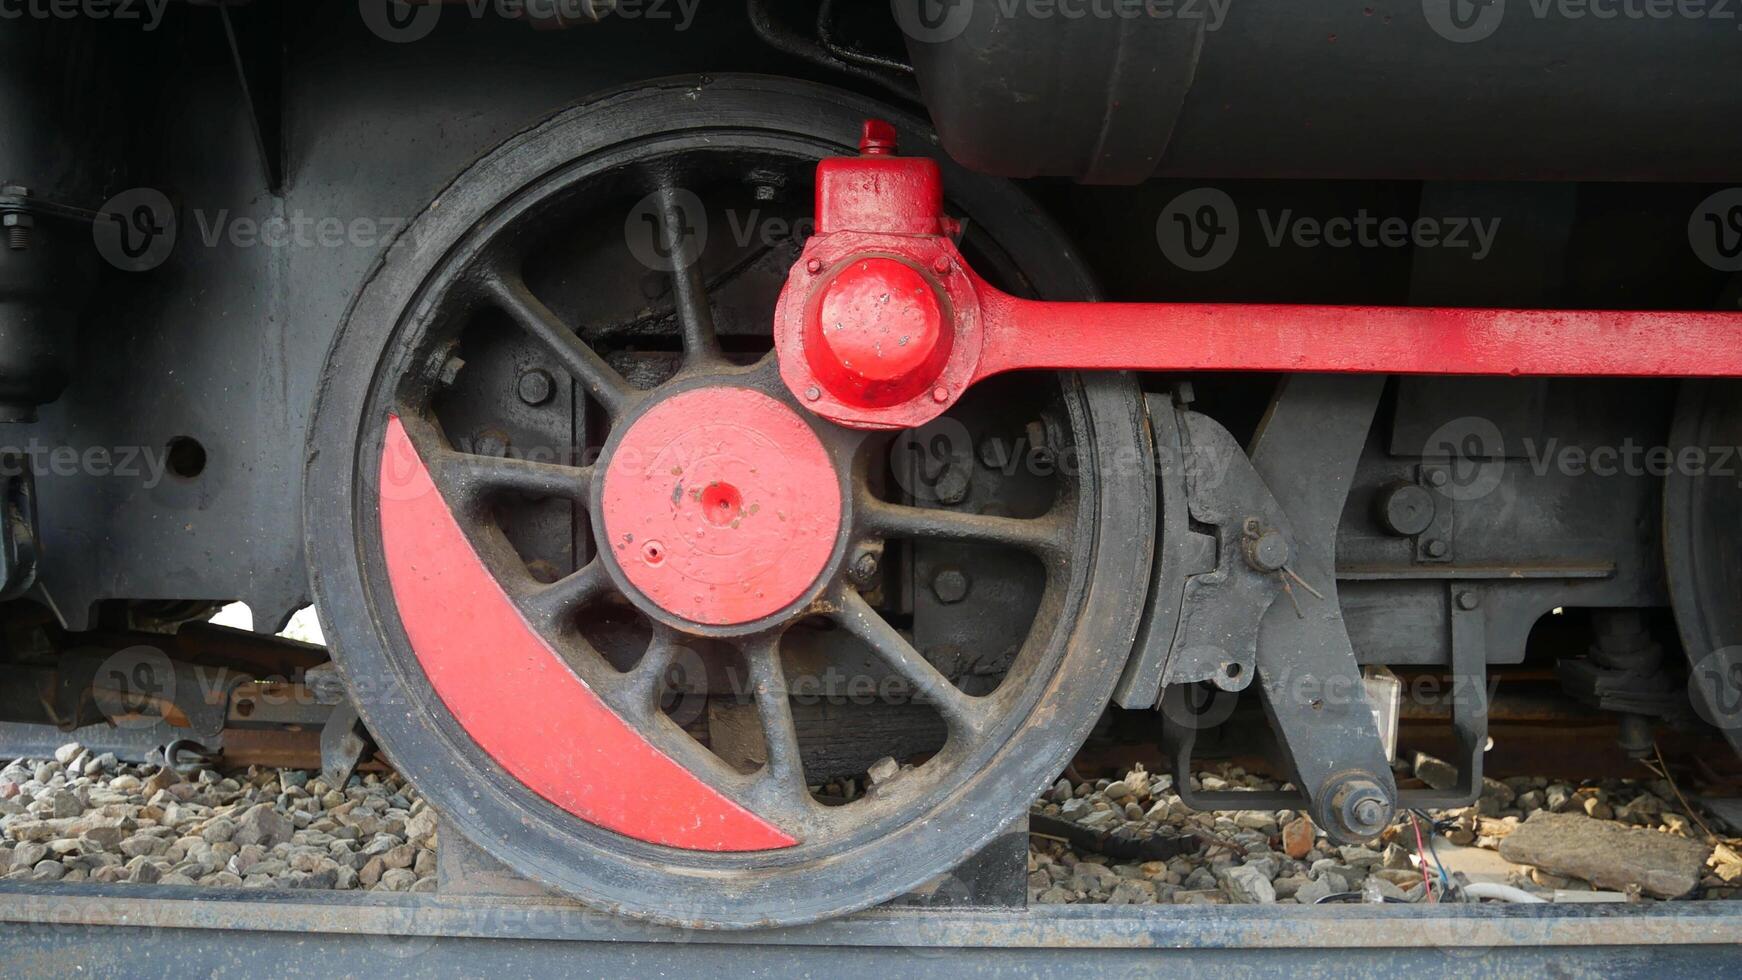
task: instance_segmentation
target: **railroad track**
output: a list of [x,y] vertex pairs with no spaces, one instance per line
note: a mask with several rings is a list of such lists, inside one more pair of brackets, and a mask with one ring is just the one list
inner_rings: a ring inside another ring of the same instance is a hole
[[772,931],[698,932],[615,919],[572,902],[500,898],[276,892],[219,894],[185,887],[153,890],[82,885],[51,888],[3,883],[0,891],[0,955],[14,976],[62,975],[73,962],[96,974],[210,975],[237,970],[324,975],[542,974],[795,976],[880,972],[903,976],[1043,976],[1067,969],[1138,978],[1211,970],[1258,976],[1298,976],[1307,956],[1345,976],[1394,976],[1404,971],[1456,969],[1459,975],[1706,976],[1726,973],[1742,930],[1742,907],[1734,903],[1666,903],[1647,907],[1569,906],[1112,907],[875,909],[833,921]]

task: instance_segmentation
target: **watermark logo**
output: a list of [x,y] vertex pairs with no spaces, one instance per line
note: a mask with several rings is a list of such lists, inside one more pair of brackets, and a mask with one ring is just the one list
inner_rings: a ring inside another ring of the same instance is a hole
[[901,431],[891,443],[890,463],[895,482],[915,502],[921,504],[957,504],[966,494],[974,463],[974,442],[966,425],[945,414],[920,427]]
[[1742,187],[1733,187],[1711,194],[1694,209],[1688,224],[1688,237],[1692,251],[1709,267],[1722,272],[1742,272]]
[[1742,646],[1730,645],[1713,650],[1695,664],[1691,670],[1688,682],[1690,701],[1696,714],[1705,722],[1727,733],[1742,730]]
[[165,707],[174,704],[176,693],[176,677],[173,664],[160,649],[139,645],[122,649],[104,660],[98,667],[92,679],[94,700],[107,719],[117,727],[127,729],[147,729],[157,726],[165,716]]
[[679,644],[673,646],[671,658],[660,675],[659,687],[661,691],[660,706],[667,716],[680,726],[687,726],[701,720],[707,709],[709,697],[708,673],[706,664],[699,653],[691,646]]
[[1487,39],[1498,29],[1505,15],[1506,0],[1422,0],[1423,14],[1429,25],[1439,36],[1455,43],[1471,43]]
[[645,196],[632,207],[625,221],[624,232],[630,251],[639,262],[655,271],[672,272],[686,268],[700,257],[707,244],[709,225],[705,206],[696,193],[680,188],[670,192],[669,208],[664,194],[657,191]]
[[154,188],[135,188],[119,193],[105,202],[93,222],[92,231],[95,246],[99,254],[114,267],[129,272],[151,271],[161,265],[174,249],[177,237],[177,218],[174,206],[166,195]]
[[1421,456],[1429,458],[1446,457],[1448,479],[1434,488],[1454,501],[1471,501],[1485,498],[1499,486],[1504,474],[1504,440],[1497,426],[1489,419],[1473,416],[1466,416],[1451,420],[1437,428],[1428,438],[1422,449]]
[[411,43],[428,37],[441,17],[440,4],[425,2],[412,3],[405,0],[359,0],[359,12],[365,24],[378,38],[393,43]]
[[1175,196],[1163,210],[1156,224],[1156,236],[1162,252],[1175,266],[1190,272],[1212,271],[1226,264],[1238,248],[1240,237],[1239,212],[1229,194],[1215,188],[1200,187]]
[[905,35],[919,43],[943,43],[959,37],[969,26],[974,12],[975,0],[891,0],[892,13],[898,25]]

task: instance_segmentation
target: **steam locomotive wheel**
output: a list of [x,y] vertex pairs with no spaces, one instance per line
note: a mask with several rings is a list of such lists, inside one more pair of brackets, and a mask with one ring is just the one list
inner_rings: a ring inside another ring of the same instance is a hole
[[[329,355],[305,485],[307,544],[319,607],[362,715],[384,750],[459,832],[521,874],[603,909],[691,927],[738,927],[809,922],[886,900],[940,874],[991,840],[1062,767],[1101,712],[1133,642],[1155,518],[1153,472],[1136,385],[1122,376],[1033,375],[986,387],[985,424],[1045,425],[1051,457],[1069,457],[1035,494],[979,504],[916,494],[891,446],[933,443],[837,428],[808,414],[781,385],[767,335],[775,296],[801,243],[797,235],[740,233],[748,222],[783,230],[808,214],[815,161],[853,148],[862,119],[889,111],[837,91],[765,79],[656,82],[571,110],[504,144],[449,186],[375,268]],[[901,771],[851,799],[820,799],[788,694],[792,676],[821,651],[900,682],[890,690],[934,716],[940,742]],[[1027,564],[1035,585],[1027,635],[992,672],[947,670],[913,644],[902,562],[937,545]],[[1090,285],[1050,228],[1013,187],[945,165],[950,208],[968,222],[963,251],[1008,288],[1045,296],[1084,296]],[[723,757],[698,716],[674,712],[675,675],[738,677],[762,744],[754,765]],[[929,134],[906,122],[906,146],[931,146]]]

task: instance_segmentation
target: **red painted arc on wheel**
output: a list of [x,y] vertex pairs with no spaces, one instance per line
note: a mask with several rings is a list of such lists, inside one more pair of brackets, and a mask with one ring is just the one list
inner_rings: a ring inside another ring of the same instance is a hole
[[439,697],[477,746],[533,791],[582,820],[638,840],[697,851],[759,851],[793,846],[795,839],[729,799],[651,745],[569,669],[553,648],[531,627],[474,550],[435,485],[398,417],[388,420],[381,467],[380,524],[388,577],[402,625],[417,659]]
[[839,476],[815,432],[792,408],[763,393],[746,388],[714,387],[683,392],[658,404],[636,419],[612,452],[603,480],[601,544],[611,549],[626,578],[658,607],[683,620],[713,626],[743,625],[771,615],[799,600],[818,581],[836,547],[842,522]]

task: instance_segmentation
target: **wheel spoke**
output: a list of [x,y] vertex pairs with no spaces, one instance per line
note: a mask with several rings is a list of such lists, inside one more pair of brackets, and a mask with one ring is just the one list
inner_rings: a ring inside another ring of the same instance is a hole
[[484,277],[490,293],[495,303],[550,352],[607,412],[614,417],[620,415],[639,395],[628,383],[533,294],[518,276],[497,272]]
[[595,558],[579,570],[531,594],[524,602],[524,607],[535,626],[550,627],[607,593],[611,587],[611,580],[600,560]]
[[781,662],[778,638],[769,638],[746,645],[744,650],[766,749],[766,764],[759,789],[765,803],[790,807],[804,807],[809,799],[785,675]]
[[661,229],[667,253],[672,256],[674,267],[671,273],[674,308],[681,332],[687,369],[723,360],[699,255],[687,255],[688,217],[674,185],[663,182],[659,189],[661,212]]
[[878,537],[914,538],[1002,545],[1046,556],[1060,554],[1065,546],[1064,524],[1054,517],[1014,518],[894,504],[866,497],[858,503],[862,533]]
[[836,622],[867,645],[886,665],[912,684],[920,700],[937,708],[952,736],[976,736],[983,726],[983,713],[979,700],[962,692],[918,651],[854,590],[843,591],[839,612],[834,615]]
[[436,455],[433,468],[437,478],[460,503],[471,503],[497,493],[516,492],[539,497],[556,497],[584,504],[589,502],[593,471],[591,467],[573,467],[556,464],[473,454],[447,450]]
[[655,625],[653,635],[643,655],[623,681],[625,692],[625,707],[639,719],[650,718],[658,712],[666,673],[675,659],[678,650],[677,635],[666,627]]

